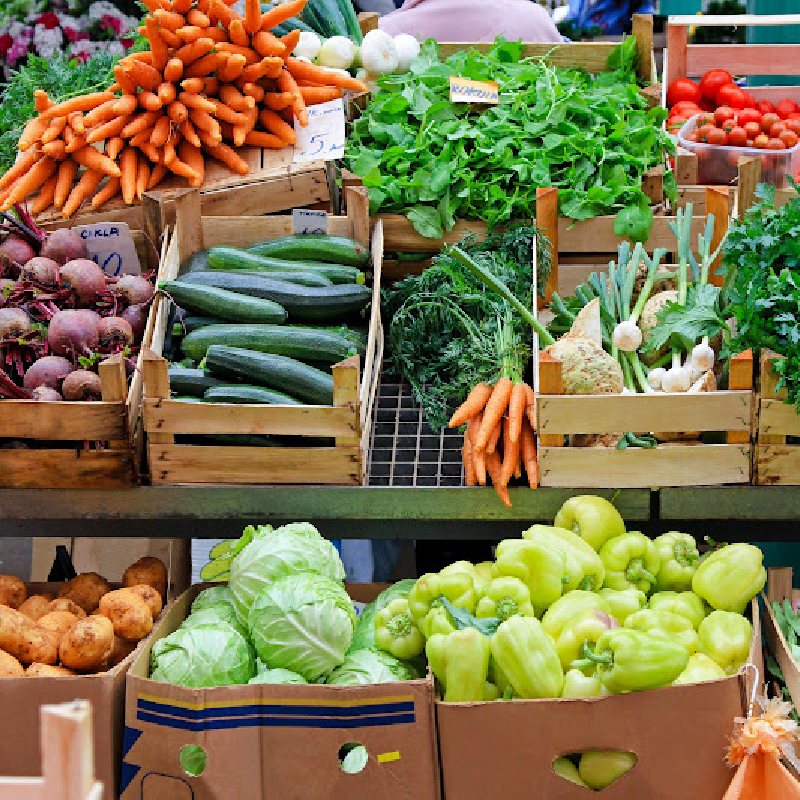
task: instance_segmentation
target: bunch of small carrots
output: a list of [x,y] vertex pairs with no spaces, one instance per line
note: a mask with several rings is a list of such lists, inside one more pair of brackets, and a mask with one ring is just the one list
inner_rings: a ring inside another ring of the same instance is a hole
[[229,8],[236,0],[144,0],[149,12],[140,31],[148,38],[149,50],[126,56],[114,68],[115,83],[107,89],[54,103],[41,89],[35,92],[37,116],[26,124],[18,143],[20,157],[0,179],[0,212],[35,195],[30,210],[37,214],[53,206],[68,219],[88,200],[95,209],[120,194],[129,205],[171,173],[183,177],[195,188],[204,182],[206,155],[223,163],[237,174],[246,175],[250,167],[235,149],[249,145],[261,148],[282,148],[297,142],[293,122],[308,125],[307,106],[343,97],[343,90],[366,91],[367,86],[345,74],[314,65],[290,56],[299,41],[299,30],[278,39],[270,32],[276,25],[301,12],[307,0],[291,0],[262,13],[259,0],[246,0],[244,16]]
[[535,394],[526,382],[514,382],[505,376],[498,379],[493,387],[486,382],[475,385],[462,405],[455,411],[448,424],[451,428],[466,424],[462,453],[466,486],[486,485],[488,474],[496,491],[506,506],[511,507],[508,485],[512,477],[520,478],[524,467],[530,488],[537,488],[538,474],[535,435]]

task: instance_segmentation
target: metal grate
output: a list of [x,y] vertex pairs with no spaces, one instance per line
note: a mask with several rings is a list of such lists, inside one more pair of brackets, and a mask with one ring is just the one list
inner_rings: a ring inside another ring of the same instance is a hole
[[440,432],[433,430],[425,421],[421,409],[415,403],[409,386],[397,373],[391,360],[387,359],[383,362],[374,409],[368,476],[368,486],[442,487],[458,487],[463,485],[463,475],[461,451],[463,436],[456,430],[444,429]]

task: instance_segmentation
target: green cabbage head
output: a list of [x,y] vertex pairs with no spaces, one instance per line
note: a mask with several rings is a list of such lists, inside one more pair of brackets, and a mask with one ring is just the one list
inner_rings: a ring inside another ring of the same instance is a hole
[[413,668],[388,653],[371,650],[360,650],[349,653],[346,657],[344,662],[332,672],[328,679],[327,683],[337,685],[351,685],[372,684],[416,679],[420,676]]
[[194,611],[185,619],[179,628],[206,627],[212,627],[218,623],[226,623],[232,627],[244,637],[247,638],[248,634],[246,627],[239,622],[233,606],[229,604],[220,603],[220,604],[207,606],[199,611]]
[[233,596],[227,584],[209,588],[199,593],[194,600],[191,606],[191,613],[199,611],[211,605],[215,605],[222,603],[233,604]]
[[274,669],[269,669],[259,672],[249,681],[249,684],[279,684],[283,685],[290,684],[307,684],[307,681],[299,674],[290,670],[278,668]]

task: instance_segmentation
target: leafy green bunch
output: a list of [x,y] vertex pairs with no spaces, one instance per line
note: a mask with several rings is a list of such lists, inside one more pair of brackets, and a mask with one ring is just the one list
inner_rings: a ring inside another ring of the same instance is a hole
[[[435,42],[428,40],[406,74],[385,77],[362,116],[354,122],[344,159],[369,189],[371,212],[404,213],[421,235],[439,238],[460,218],[485,220],[491,227],[515,218],[534,218],[536,187],[558,187],[561,214],[579,220],[617,212],[616,232],[635,240],[647,239],[653,216],[640,184],[644,172],[661,162],[663,152],[674,150],[670,137],[659,128],[667,112],[660,108],[649,109],[637,86],[635,40],[630,36],[608,57],[611,71],[590,75],[582,70],[553,67],[540,60],[522,59],[522,44],[499,39],[488,52],[460,51],[441,62]],[[452,75],[479,81],[498,82],[500,103],[476,110],[469,104],[454,104],[449,101],[449,82]]]

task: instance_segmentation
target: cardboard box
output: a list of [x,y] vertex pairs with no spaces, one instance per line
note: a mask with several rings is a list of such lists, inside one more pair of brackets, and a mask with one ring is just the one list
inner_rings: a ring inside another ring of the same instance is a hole
[[[315,685],[252,685],[195,689],[148,680],[151,644],[175,630],[189,613],[191,602],[207,585],[197,585],[177,599],[137,657],[127,678],[122,800],[264,800],[274,798],[282,800],[352,800],[356,798],[435,800],[440,797],[433,705],[433,682],[429,679],[355,687]],[[346,774],[340,767],[340,750],[348,743],[364,744],[369,754],[367,766],[358,774]],[[184,772],[179,762],[180,750],[187,745],[200,745],[208,757],[204,772],[195,777]],[[382,587],[375,585],[352,585],[347,588],[355,602],[373,600]]]
[[[555,775],[551,767],[557,757],[590,749],[615,749],[632,751],[639,757],[636,766],[602,792],[605,800],[720,800],[734,773],[722,760],[736,717],[744,716],[753,679],[751,670],[719,681],[595,698],[499,701],[482,703],[447,703],[435,701],[445,800],[524,800],[535,797],[550,800],[586,800],[588,791]],[[761,669],[761,636],[757,601],[752,604],[754,634],[749,659]]]
[[[41,736],[40,705],[65,703],[80,699],[90,701],[92,707],[93,741],[96,779],[103,783],[104,790],[103,797],[112,800],[116,797],[120,776],[120,760],[124,723],[125,674],[146,642],[145,638],[125,660],[107,672],[73,677],[7,678],[0,679],[0,718],[7,727],[0,748],[0,775],[33,777],[42,775],[40,747]],[[58,583],[28,584],[29,595],[44,592],[55,593],[62,584]]]

